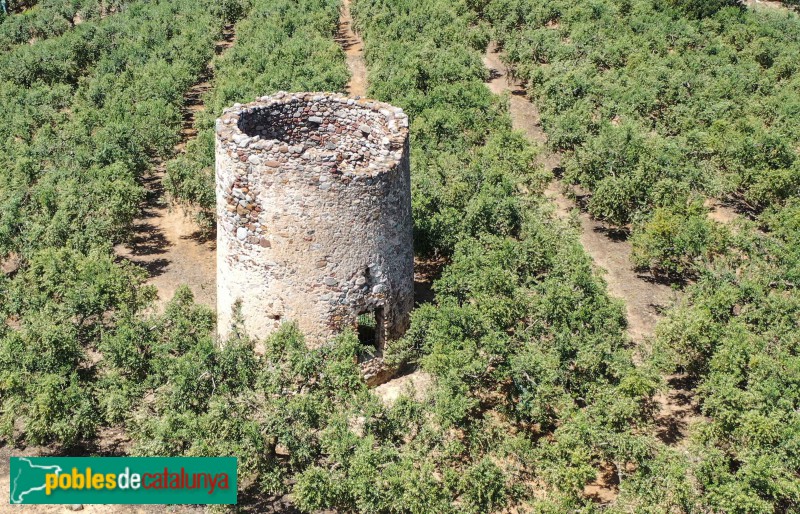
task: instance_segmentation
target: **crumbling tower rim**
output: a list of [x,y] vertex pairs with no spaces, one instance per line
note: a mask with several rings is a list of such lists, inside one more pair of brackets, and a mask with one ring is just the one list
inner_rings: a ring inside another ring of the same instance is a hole
[[218,139],[227,147],[236,146],[252,164],[260,164],[265,160],[270,161],[277,154],[282,162],[298,166],[319,165],[337,174],[353,178],[379,175],[393,170],[402,160],[408,133],[408,118],[402,109],[375,100],[355,99],[336,93],[305,92],[297,93],[280,92],[246,104],[237,104],[225,110],[217,122],[216,130]]

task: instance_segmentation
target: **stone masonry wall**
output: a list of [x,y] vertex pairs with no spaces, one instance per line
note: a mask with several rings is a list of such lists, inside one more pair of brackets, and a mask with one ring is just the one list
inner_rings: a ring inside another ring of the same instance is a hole
[[347,326],[355,326],[357,315],[383,307],[387,339],[397,338],[406,331],[413,302],[413,260],[408,131],[408,119],[402,110],[383,103],[363,99],[355,100],[337,94],[281,92],[246,105],[237,104],[226,110],[216,124],[217,266],[218,327],[222,338],[229,333],[234,303],[240,299],[245,328],[252,337],[265,338],[284,321],[296,321],[310,346],[317,346]]

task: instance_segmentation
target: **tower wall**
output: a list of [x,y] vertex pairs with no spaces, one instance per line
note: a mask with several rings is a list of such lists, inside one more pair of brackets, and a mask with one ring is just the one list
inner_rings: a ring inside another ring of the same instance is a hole
[[380,102],[321,93],[279,93],[246,105],[233,105],[216,123],[217,261],[218,331],[223,338],[229,334],[235,302],[240,301],[245,330],[252,336],[264,338],[286,321],[295,321],[311,346],[316,346],[348,326],[355,326],[358,314],[377,312],[389,340],[400,336],[406,331],[413,302],[413,254],[408,132],[408,118],[401,110]]

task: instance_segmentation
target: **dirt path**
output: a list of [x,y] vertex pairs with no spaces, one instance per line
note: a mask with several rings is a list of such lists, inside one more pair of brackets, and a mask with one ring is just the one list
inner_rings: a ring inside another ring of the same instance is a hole
[[[188,285],[194,294],[197,302],[216,309],[216,249],[214,236],[201,231],[192,219],[192,213],[170,203],[163,186],[165,163],[158,162],[151,175],[144,179],[146,195],[141,214],[134,224],[134,234],[130,244],[116,246],[115,250],[117,254],[146,269],[150,277],[147,283],[158,288],[157,308],[161,308],[173,297],[176,290],[182,284]],[[175,147],[175,154],[184,153],[187,142],[196,137],[195,118],[205,108],[202,97],[211,87],[214,68],[210,65],[199,81],[186,92],[180,143]],[[222,40],[218,41],[215,50],[218,56],[235,43],[234,27],[230,25],[225,27]]]
[[363,96],[366,94],[367,84],[367,72],[365,60],[363,54],[363,42],[359,36],[355,33],[352,27],[353,22],[350,8],[351,0],[342,0],[339,27],[336,39],[346,54],[347,64],[351,77],[347,87],[347,94],[352,97]]
[[[664,310],[677,299],[678,293],[668,286],[656,282],[648,275],[637,273],[630,264],[631,246],[625,235],[611,230],[602,223],[593,219],[585,212],[579,211],[577,215],[580,226],[580,241],[598,268],[602,269],[611,295],[622,300],[625,304],[629,338],[639,347],[646,347]],[[545,145],[547,137],[540,124],[540,117],[536,106],[527,99],[524,88],[509,78],[496,45],[493,41],[487,49],[483,62],[492,74],[487,86],[496,94],[510,93],[509,109],[513,127],[524,132],[528,139],[541,149],[540,162],[549,171],[556,172],[561,159],[559,155],[548,152]],[[655,397],[660,407],[656,417],[656,433],[666,444],[679,445],[684,444],[689,424],[699,418],[691,387],[684,376],[675,375],[664,377],[669,389]],[[566,186],[554,177],[544,194],[553,201],[556,215],[567,220],[578,206],[565,194]],[[611,501],[615,495],[601,492],[603,488],[591,483],[594,488],[591,493],[603,502]],[[730,213],[716,210],[716,214],[722,218],[727,217]]]
[[[578,217],[581,225],[581,242],[598,267],[603,269],[610,294],[625,301],[628,323],[628,333],[633,341],[640,342],[652,335],[661,311],[675,300],[675,294],[670,287],[653,281],[649,276],[637,273],[632,269],[629,258],[631,251],[631,246],[624,236],[616,233],[584,212],[580,212]],[[532,142],[540,147],[542,154],[541,161],[549,171],[553,171],[559,166],[560,156],[548,152],[544,146],[548,138],[541,127],[538,109],[526,98],[524,89],[517,83],[509,83],[506,70],[493,41],[484,57],[484,63],[491,71],[492,77],[488,85],[493,92],[501,94],[507,91],[511,94],[509,110],[514,128],[523,131]],[[549,185],[545,193],[553,202],[559,217],[568,218],[577,205],[564,194],[565,186],[555,178]]]

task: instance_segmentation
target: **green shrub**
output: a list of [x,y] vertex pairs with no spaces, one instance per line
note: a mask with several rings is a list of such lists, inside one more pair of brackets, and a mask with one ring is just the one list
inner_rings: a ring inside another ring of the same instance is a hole
[[649,270],[654,274],[674,278],[678,278],[696,275],[702,269],[718,254],[725,249],[727,237],[725,229],[707,218],[704,210],[695,208],[682,212],[667,208],[659,208],[654,211],[651,218],[639,226],[631,238],[632,250],[631,259],[635,266]]
[[695,18],[703,18],[711,16],[715,14],[720,10],[724,8],[733,6],[743,8],[742,0],[668,0],[667,4],[679,9],[683,13]]

